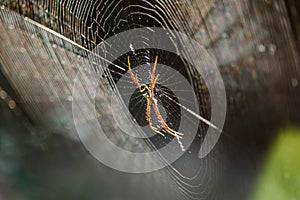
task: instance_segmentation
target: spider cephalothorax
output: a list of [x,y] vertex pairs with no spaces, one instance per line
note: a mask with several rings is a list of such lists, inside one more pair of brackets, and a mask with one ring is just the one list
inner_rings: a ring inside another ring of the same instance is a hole
[[180,138],[183,134],[176,131],[170,128],[165,122],[162,116],[161,115],[157,105],[157,101],[155,97],[154,96],[154,88],[159,76],[159,74],[155,75],[156,68],[158,59],[158,56],[155,57],[154,67],[153,68],[149,87],[145,84],[140,84],[138,81],[138,77],[132,72],[130,62],[130,58],[128,55],[128,68],[132,79],[138,88],[142,96],[147,99],[146,116],[149,127],[155,132],[159,134],[164,136],[164,134],[159,131],[156,127],[153,127],[151,120],[150,114],[151,110],[151,105],[153,106],[156,116],[164,130],[171,135]]

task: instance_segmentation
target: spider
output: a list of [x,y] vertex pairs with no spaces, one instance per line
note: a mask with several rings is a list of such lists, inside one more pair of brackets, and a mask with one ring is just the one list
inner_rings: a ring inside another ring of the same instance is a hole
[[155,132],[163,136],[165,135],[161,132],[155,127],[153,127],[151,120],[150,114],[151,110],[151,106],[153,106],[155,113],[156,116],[164,130],[169,134],[175,137],[182,138],[183,134],[173,130],[166,124],[162,116],[161,115],[157,105],[157,100],[154,96],[154,88],[159,76],[159,74],[155,75],[156,68],[158,59],[158,56],[155,57],[154,67],[153,68],[149,87],[145,84],[140,84],[138,81],[138,77],[132,72],[130,62],[130,56],[128,56],[128,67],[131,78],[133,80],[142,96],[147,100],[146,112],[146,116],[147,122],[150,128]]

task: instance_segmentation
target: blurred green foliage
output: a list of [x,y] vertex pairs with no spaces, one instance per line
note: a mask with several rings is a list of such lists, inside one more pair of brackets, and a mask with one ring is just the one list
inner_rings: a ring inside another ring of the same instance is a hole
[[275,142],[271,148],[266,160],[261,176],[260,176],[257,184],[254,189],[254,195],[252,196],[252,200],[296,200],[300,199],[300,129],[294,128],[288,128],[281,131],[280,132]]

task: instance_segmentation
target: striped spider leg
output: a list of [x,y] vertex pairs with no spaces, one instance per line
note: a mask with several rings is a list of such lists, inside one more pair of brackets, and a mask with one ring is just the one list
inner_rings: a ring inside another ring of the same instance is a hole
[[154,89],[159,76],[159,74],[155,75],[156,68],[158,59],[158,56],[155,57],[154,67],[153,68],[151,76],[150,84],[150,88],[145,84],[140,84],[138,81],[138,77],[132,72],[130,62],[130,58],[128,55],[128,67],[130,75],[132,79],[137,86],[140,92],[144,98],[146,98],[147,102],[146,113],[147,122],[150,128],[155,132],[163,136],[165,135],[159,131],[156,127],[153,127],[151,120],[150,113],[151,115],[151,106],[155,107],[154,108],[155,114],[161,125],[166,132],[175,137],[182,138],[183,134],[173,130],[166,124],[162,116],[161,115],[157,105],[157,99],[155,99],[154,94]]

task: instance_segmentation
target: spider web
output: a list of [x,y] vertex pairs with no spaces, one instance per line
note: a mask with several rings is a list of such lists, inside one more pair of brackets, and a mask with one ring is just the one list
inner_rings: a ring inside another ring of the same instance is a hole
[[[259,46],[260,42],[267,39],[270,33],[260,25],[261,18],[247,18],[252,9],[250,4],[233,1],[130,1],[74,1],[70,0],[62,1],[21,1],[17,3],[7,0],[2,2],[4,6],[2,10],[9,8],[31,19],[24,19],[28,24],[23,26],[22,18],[10,13],[1,16],[2,24],[13,24],[7,27],[2,27],[2,31],[8,34],[1,34],[2,48],[11,50],[1,54],[1,63],[4,72],[19,95],[19,101],[34,122],[38,124],[44,124],[50,131],[52,126],[59,132],[63,132],[70,127],[72,117],[68,111],[70,107],[72,81],[80,67],[91,72],[98,72],[103,70],[84,57],[92,53],[99,63],[106,62],[105,58],[93,54],[93,50],[100,43],[112,36],[126,30],[141,27],[151,27],[155,26],[182,31],[198,40],[205,46],[221,67],[227,88],[234,91],[235,97],[229,96],[231,100],[231,109],[236,111],[248,105],[240,91],[251,84],[251,87],[259,88],[260,84],[255,77],[266,77],[274,68],[263,71],[258,71],[259,75],[255,76],[244,76],[242,82],[239,73],[247,72],[247,69],[241,69],[237,72],[226,68],[233,61],[250,55],[258,47],[262,52],[265,46]],[[136,179],[140,184],[138,190],[146,186],[145,196],[150,196],[155,199],[219,199],[224,192],[219,183],[224,172],[220,170],[221,166],[221,157],[215,150],[205,159],[200,160],[197,155],[208,124],[199,121],[199,133],[193,144],[180,159],[168,167],[150,175],[144,175],[142,180]],[[209,96],[202,78],[177,56],[151,49],[138,50],[129,45],[133,66],[144,65],[152,66],[154,55],[158,54],[160,62],[175,66],[182,61],[183,74],[196,92],[200,116],[210,119],[210,103]],[[156,95],[165,94],[167,98],[160,100],[164,106],[160,107],[163,116],[177,121],[178,116],[176,100],[168,88],[173,84],[181,85],[180,81],[172,81],[173,74],[170,68],[165,68],[160,74],[159,83],[165,87],[158,88],[162,92]],[[124,73],[127,69],[126,54],[116,59],[116,63],[110,63],[107,85],[120,84],[119,89],[124,85],[131,82],[130,77]],[[144,121],[137,121],[142,118],[143,108],[142,99],[139,95],[131,97],[138,92],[131,86],[134,93],[129,94],[123,93],[119,94],[120,98],[138,99],[137,103],[132,99],[132,107],[138,106],[139,110],[131,112],[132,117],[136,120],[139,126],[143,126]],[[133,151],[139,151],[140,145],[148,150],[149,143],[142,143],[137,144],[118,134],[110,139],[124,148]],[[137,70],[141,82],[149,80],[152,67]],[[166,145],[170,139],[155,138],[150,145],[154,143],[156,148]],[[129,183],[128,187],[116,188],[117,191],[123,191],[132,187]],[[182,96],[177,99],[194,104]],[[27,64],[23,71],[18,70],[23,63]],[[70,138],[75,137],[70,130]],[[110,124],[109,119],[102,123]],[[172,82],[163,84],[167,79]],[[190,119],[194,116],[182,116]],[[121,42],[127,38],[119,38]],[[246,34],[250,39],[245,40]],[[139,42],[146,42],[142,38]],[[173,148],[180,148],[179,144]],[[181,71],[180,67],[174,70]],[[100,108],[99,115],[103,114]],[[16,77],[21,72],[21,77]],[[51,105],[47,108],[44,104]],[[106,98],[104,95],[98,98]],[[86,122],[84,118],[82,125]],[[12,62],[17,60],[21,62]]]
[[[78,46],[65,38],[57,38],[57,34],[47,29],[39,29],[40,25],[28,19],[25,25],[13,24],[21,27],[11,27],[15,34],[11,34],[8,28],[7,37],[2,39],[6,41],[12,41],[12,38],[18,38],[25,41],[18,33],[24,34],[28,41],[27,45],[22,42],[15,41],[13,51],[20,49],[24,51],[24,47],[19,47],[19,43],[32,48],[26,48],[25,56],[20,56],[18,59],[28,64],[34,73],[38,77],[37,82],[42,83],[42,88],[25,88],[23,86],[34,85],[40,85],[33,82],[25,84],[21,77],[15,80],[11,80],[15,88],[24,88],[19,92],[25,105],[25,109],[36,123],[46,124],[49,132],[52,129],[47,125],[52,124],[58,131],[62,131],[71,124],[72,118],[68,112],[70,105],[69,100],[72,100],[71,93],[72,83],[79,66],[84,66],[84,70],[99,72],[101,69],[81,58],[87,56],[91,52],[84,47]],[[152,65],[154,55],[159,55],[159,62],[173,67],[177,65],[177,69],[172,71],[166,67],[162,69],[158,83],[162,87],[157,87],[159,91],[155,95],[165,95],[165,98],[158,98],[159,105],[164,105],[159,107],[163,117],[168,117],[167,122],[174,130],[180,122],[180,107],[178,107],[178,98],[188,104],[196,104],[183,97],[176,97],[169,88],[170,87],[182,84],[182,81],[174,82],[174,71],[183,71],[185,77],[189,78],[188,72],[184,72],[184,64],[178,56],[160,52],[156,50],[136,50],[131,46],[132,63],[134,67],[145,64],[148,66]],[[164,177],[170,177],[169,184],[173,184],[178,185],[174,188],[180,188],[176,193],[176,198],[192,194],[196,196],[199,192],[192,192],[197,190],[201,187],[198,181],[191,185],[187,180],[191,177],[197,179],[201,172],[201,168],[197,169],[203,163],[201,162],[192,166],[193,171],[190,171],[188,176],[174,167],[170,166],[162,172]],[[110,133],[110,140],[119,146],[123,148],[137,153],[141,147],[146,148],[145,143],[141,142],[137,143],[123,136],[115,129],[111,127],[104,132]],[[155,144],[155,148],[160,148],[166,146],[174,138],[165,133],[166,138],[154,134],[151,144]],[[103,110],[110,109],[104,104],[97,109],[99,118],[103,123],[103,127],[109,127],[110,121],[109,116],[105,116]],[[124,68],[120,71],[125,71],[127,67],[125,59],[110,68],[110,73],[113,79],[116,78],[115,74],[120,74],[116,69]],[[188,160],[193,159],[192,154],[194,153],[193,157],[197,157],[198,150],[185,149],[180,140],[178,140],[178,144],[172,148],[179,148],[186,151],[190,158]],[[141,82],[148,80],[151,73],[151,67],[137,74],[142,79]],[[44,60],[51,59],[52,67],[39,68],[45,61],[41,63],[39,56],[45,56]],[[18,74],[19,65],[14,64],[15,68],[7,68],[10,74]],[[40,107],[37,103],[41,99],[51,103],[46,107]],[[122,75],[123,79],[118,82],[122,88],[122,81],[132,82],[128,75]],[[16,16],[8,14],[3,19],[8,25],[10,17],[19,20]],[[198,126],[199,121],[191,119],[194,116],[190,115],[186,119]],[[132,114],[134,119],[137,114],[145,113],[140,106],[139,110]],[[153,124],[158,127],[161,125],[154,120],[156,117],[152,115]],[[99,96],[98,102],[105,102],[105,96]],[[136,13],[127,20],[135,20],[136,16],[141,15]],[[88,117],[82,119],[82,126],[88,122]],[[15,54],[8,51],[5,56],[10,57]],[[65,49],[69,49],[66,56],[62,53]],[[135,22],[127,28],[137,27]],[[39,53],[34,49],[40,49],[45,49],[45,52],[41,51]],[[42,34],[42,43],[35,41],[40,38]],[[202,109],[209,110],[209,104],[207,108],[202,105]],[[53,117],[62,115],[64,119]],[[57,124],[63,122],[62,126],[58,128]],[[156,178],[155,182],[159,182],[163,180]],[[49,113],[46,118],[43,113]],[[29,68],[24,70],[28,74]],[[136,107],[138,102],[131,106]],[[131,5],[132,10],[136,5]],[[121,95],[133,95],[121,93]],[[137,24],[142,23],[142,21],[138,21]],[[76,137],[69,133],[74,139]],[[205,161],[206,166],[211,169]],[[50,58],[55,55],[55,59]],[[54,107],[56,111],[51,111]],[[57,106],[57,102],[61,102]],[[166,192],[166,196],[170,197]],[[57,87],[57,84],[62,86]],[[40,91],[38,94],[36,90]]]

